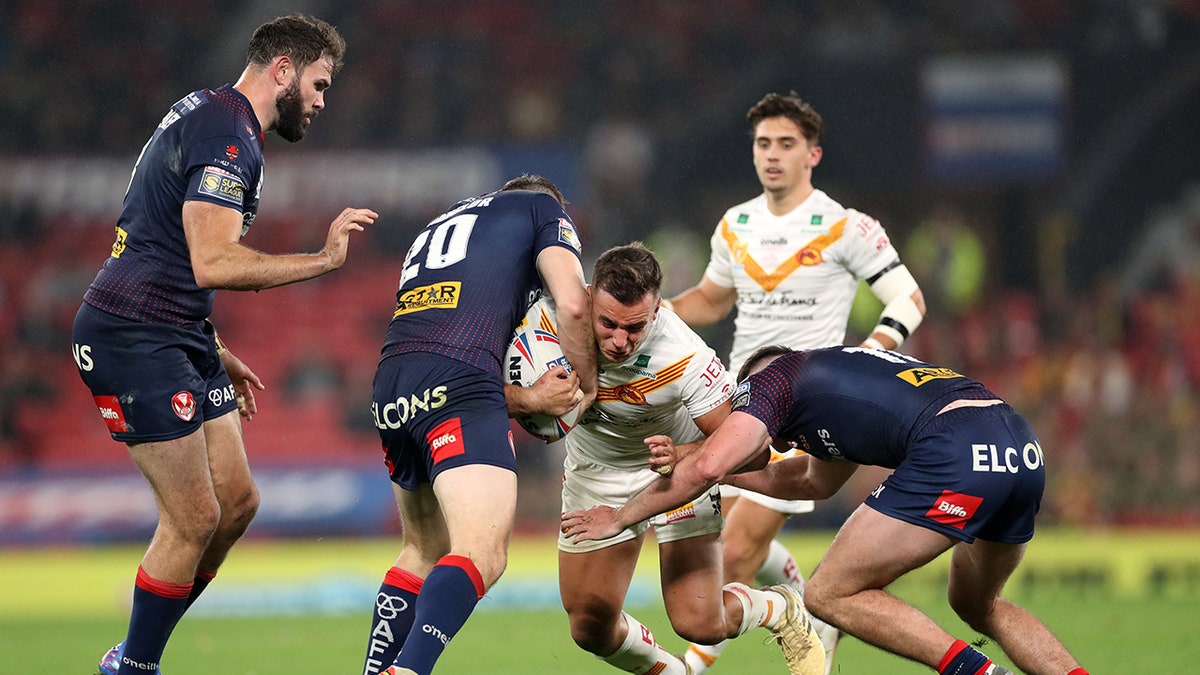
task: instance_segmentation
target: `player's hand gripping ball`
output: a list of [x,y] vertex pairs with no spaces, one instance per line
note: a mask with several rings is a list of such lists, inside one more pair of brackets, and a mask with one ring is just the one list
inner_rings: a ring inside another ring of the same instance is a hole
[[[571,366],[561,350],[557,332],[557,320],[553,300],[548,296],[543,296],[530,306],[522,322],[518,325],[510,342],[505,358],[506,375],[508,383],[529,388],[538,378],[555,365],[560,365],[570,371]],[[540,414],[519,415],[515,418],[519,425],[532,435],[550,443],[563,438],[578,421],[581,410],[577,407],[565,415],[558,417]]]

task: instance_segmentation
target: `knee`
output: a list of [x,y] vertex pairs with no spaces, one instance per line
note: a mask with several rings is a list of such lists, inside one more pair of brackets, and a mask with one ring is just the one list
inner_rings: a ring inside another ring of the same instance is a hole
[[159,527],[165,526],[190,545],[200,548],[207,546],[219,528],[221,519],[221,507],[215,497],[196,502],[184,513],[165,513]]
[[619,612],[615,612],[610,608],[591,605],[574,609],[568,610],[571,636],[575,644],[583,650],[601,657],[611,655],[620,645],[616,635],[619,616]]
[[989,628],[989,620],[993,613],[996,602],[1004,602],[994,598],[989,601],[964,593],[951,593],[948,597],[949,604],[959,618],[974,631],[987,635],[991,635]]
[[721,622],[708,620],[700,614],[688,612],[681,617],[670,616],[671,625],[676,634],[689,642],[705,645],[714,645],[730,637]]
[[804,603],[809,613],[815,617],[827,622],[831,621],[836,599],[820,574],[814,574],[807,582],[804,589]]
[[507,568],[507,552],[502,548],[498,548],[477,556],[469,556],[481,576],[485,589],[490,589],[499,579]]
[[245,532],[251,522],[256,515],[260,505],[260,496],[256,487],[252,484],[227,504],[222,505],[221,520],[221,529],[238,536]]

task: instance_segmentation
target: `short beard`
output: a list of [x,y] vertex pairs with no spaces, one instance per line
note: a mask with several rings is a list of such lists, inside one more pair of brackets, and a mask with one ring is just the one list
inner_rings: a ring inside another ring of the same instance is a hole
[[277,120],[275,129],[279,136],[285,140],[293,143],[302,140],[306,132],[304,125],[305,115],[298,77],[276,99]]

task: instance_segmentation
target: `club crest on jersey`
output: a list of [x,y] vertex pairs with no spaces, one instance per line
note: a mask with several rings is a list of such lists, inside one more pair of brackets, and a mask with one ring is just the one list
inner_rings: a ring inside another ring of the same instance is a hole
[[196,402],[191,392],[185,391],[180,391],[171,397],[171,405],[176,415],[182,420],[189,423],[194,417],[196,410]]
[[239,154],[239,150],[237,146],[233,144],[229,144],[225,149],[225,154],[228,159],[232,162],[237,160]]
[[645,395],[635,387],[624,385],[616,387],[615,392],[616,397],[622,402],[633,405],[647,405],[647,401]]
[[393,318],[401,315],[435,308],[452,309],[457,307],[461,292],[461,281],[443,282],[414,288],[403,292],[398,299]]
[[809,266],[817,265],[823,262],[823,257],[819,248],[808,246],[799,251],[796,256],[797,261],[802,265]]

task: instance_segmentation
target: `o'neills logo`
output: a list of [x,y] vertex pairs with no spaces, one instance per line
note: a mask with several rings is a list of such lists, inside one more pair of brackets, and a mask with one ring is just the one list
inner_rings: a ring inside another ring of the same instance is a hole
[[195,415],[196,409],[196,401],[190,392],[186,391],[181,391],[174,395],[171,399],[172,408],[177,416],[184,421],[191,421]]
[[460,418],[456,417],[439,424],[426,435],[426,440],[434,463],[436,464],[448,458],[464,454],[465,448]]

